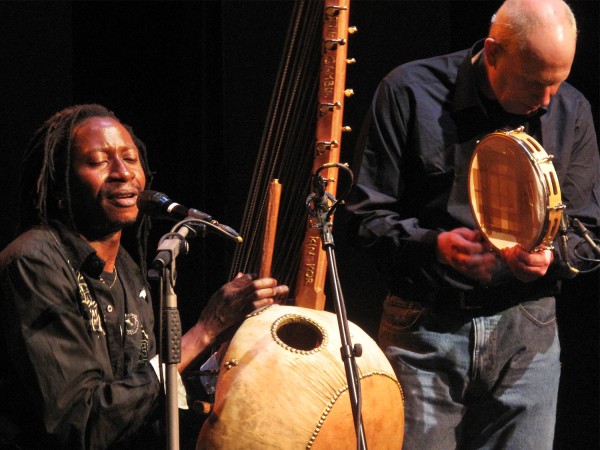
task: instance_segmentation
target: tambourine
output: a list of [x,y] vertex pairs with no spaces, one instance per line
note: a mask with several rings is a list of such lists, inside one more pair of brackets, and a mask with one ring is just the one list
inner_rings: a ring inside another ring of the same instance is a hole
[[477,225],[484,237],[496,251],[519,244],[528,251],[535,251],[552,248],[552,242],[559,228],[564,206],[561,202],[561,193],[557,175],[552,162],[552,158],[534,138],[530,136],[520,128],[510,131],[498,131],[485,136],[477,145],[471,159],[469,171],[469,196],[471,208]]

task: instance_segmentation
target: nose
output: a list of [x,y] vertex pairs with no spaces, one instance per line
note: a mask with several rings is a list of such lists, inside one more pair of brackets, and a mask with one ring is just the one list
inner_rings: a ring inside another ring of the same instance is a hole
[[547,86],[542,89],[538,93],[535,98],[535,103],[544,108],[548,106],[552,98],[556,93],[558,89],[559,85],[555,85],[551,86]]
[[541,99],[540,103],[542,107],[547,107],[549,104],[551,99],[554,94],[554,93],[551,92],[550,89],[545,89],[541,98]]
[[136,174],[132,171],[131,171],[125,162],[120,156],[116,156],[113,160],[111,167],[111,177],[115,179],[127,180],[131,180]]

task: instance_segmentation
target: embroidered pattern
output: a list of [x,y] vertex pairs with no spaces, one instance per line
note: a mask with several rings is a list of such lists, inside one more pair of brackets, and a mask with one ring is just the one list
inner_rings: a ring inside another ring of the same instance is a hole
[[82,308],[83,309],[82,314],[85,320],[87,320],[88,326],[88,330],[102,335],[106,335],[102,325],[102,318],[100,314],[97,302],[93,297],[85,280],[81,273],[77,272],[76,274],[78,283],[78,287],[80,295]]
[[137,333],[139,329],[140,325],[140,322],[138,317],[137,314],[131,313],[127,313],[129,314],[125,314],[125,323],[126,331],[127,335],[131,336]]
[[141,339],[140,354],[138,360],[138,367],[143,367],[148,361],[148,360],[149,337],[142,324],[141,329]]

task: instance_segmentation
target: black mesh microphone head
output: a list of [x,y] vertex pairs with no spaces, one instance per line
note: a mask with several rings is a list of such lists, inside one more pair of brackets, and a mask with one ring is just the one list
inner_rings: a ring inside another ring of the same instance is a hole
[[162,214],[166,214],[166,209],[171,201],[166,195],[160,192],[149,190],[143,190],[138,196],[137,200],[137,204],[139,211],[145,214],[151,215]]

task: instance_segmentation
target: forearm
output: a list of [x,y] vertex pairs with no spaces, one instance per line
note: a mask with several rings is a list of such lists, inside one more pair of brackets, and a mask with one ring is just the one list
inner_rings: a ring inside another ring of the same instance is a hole
[[359,244],[380,261],[386,264],[418,263],[426,263],[434,259],[439,231],[422,227],[417,218],[413,217],[403,218],[400,213],[394,210],[396,201],[390,197],[361,185],[357,185],[354,189],[353,197],[348,203],[347,210],[351,216],[349,220],[349,240]]
[[181,360],[178,366],[178,371],[181,373],[202,353],[215,341],[216,333],[203,321],[199,321],[182,336],[181,347]]

